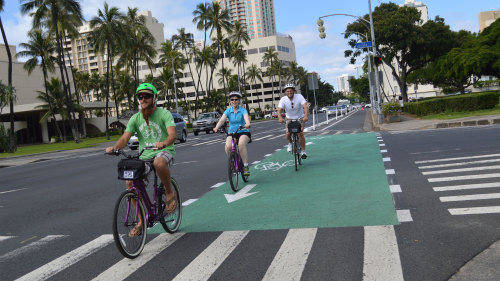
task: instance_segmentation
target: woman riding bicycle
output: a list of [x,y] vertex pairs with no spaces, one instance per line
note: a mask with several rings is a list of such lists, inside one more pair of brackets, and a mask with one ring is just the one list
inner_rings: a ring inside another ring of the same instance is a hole
[[[240,154],[244,164],[244,175],[249,177],[250,173],[248,163],[248,156],[247,152],[246,145],[251,142],[251,134],[248,128],[250,128],[250,121],[249,116],[247,111],[244,107],[240,106],[240,102],[242,95],[238,91],[234,91],[229,94],[230,104],[232,106],[225,110],[221,118],[215,127],[213,132],[216,132],[225,124],[226,120],[229,120],[228,134],[236,133],[239,139],[238,144]],[[232,136],[227,136],[226,140],[225,149],[227,155],[231,154],[232,146]],[[245,129],[238,130],[241,125]]]

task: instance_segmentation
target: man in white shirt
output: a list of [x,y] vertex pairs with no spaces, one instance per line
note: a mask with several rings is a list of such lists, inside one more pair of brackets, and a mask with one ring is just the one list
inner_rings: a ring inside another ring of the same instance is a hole
[[285,90],[286,96],[281,98],[278,107],[278,114],[279,122],[282,123],[283,121],[282,114],[282,110],[285,109],[286,113],[286,137],[288,141],[288,146],[287,151],[291,152],[292,148],[291,141],[291,136],[288,130],[288,125],[290,121],[296,119],[300,119],[301,127],[301,131],[298,135],[301,148],[300,154],[302,159],[306,159],[307,155],[305,149],[305,139],[303,133],[305,123],[308,119],[308,107],[307,102],[304,97],[300,94],[295,94],[295,88],[294,84],[289,84],[285,85]]

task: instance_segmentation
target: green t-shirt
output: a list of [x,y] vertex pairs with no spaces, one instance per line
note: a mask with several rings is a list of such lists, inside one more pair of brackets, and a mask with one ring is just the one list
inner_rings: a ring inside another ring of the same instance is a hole
[[[164,141],[168,136],[167,127],[175,126],[172,114],[167,110],[157,107],[153,114],[149,118],[149,127],[147,124],[140,111],[133,115],[130,119],[127,125],[126,132],[130,132],[132,134],[137,133],[139,144],[139,151],[148,146],[154,146],[156,142]],[[168,151],[174,158],[175,152],[174,144],[172,144],[161,150],[145,150],[140,158],[144,160],[153,158],[158,153],[161,151]]]

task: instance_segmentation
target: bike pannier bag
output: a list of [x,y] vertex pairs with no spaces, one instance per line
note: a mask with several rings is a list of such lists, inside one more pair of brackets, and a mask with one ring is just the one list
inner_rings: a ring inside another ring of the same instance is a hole
[[288,124],[288,131],[291,133],[300,133],[301,131],[301,126],[300,122],[293,121]]
[[118,164],[118,179],[125,180],[136,180],[143,176],[143,175],[145,171],[145,162],[139,159],[122,159]]

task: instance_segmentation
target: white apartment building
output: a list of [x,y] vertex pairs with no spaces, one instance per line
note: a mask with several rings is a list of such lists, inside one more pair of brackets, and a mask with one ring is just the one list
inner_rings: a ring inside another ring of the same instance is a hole
[[213,2],[218,2],[223,9],[229,10],[231,19],[233,22],[237,20],[241,22],[245,26],[250,38],[252,39],[276,35],[276,26],[274,8],[274,0],[216,0]]
[[344,74],[342,75],[337,77],[337,79],[338,91],[343,93],[344,95],[348,95],[351,91],[349,80],[355,78],[354,76],[348,74]]

